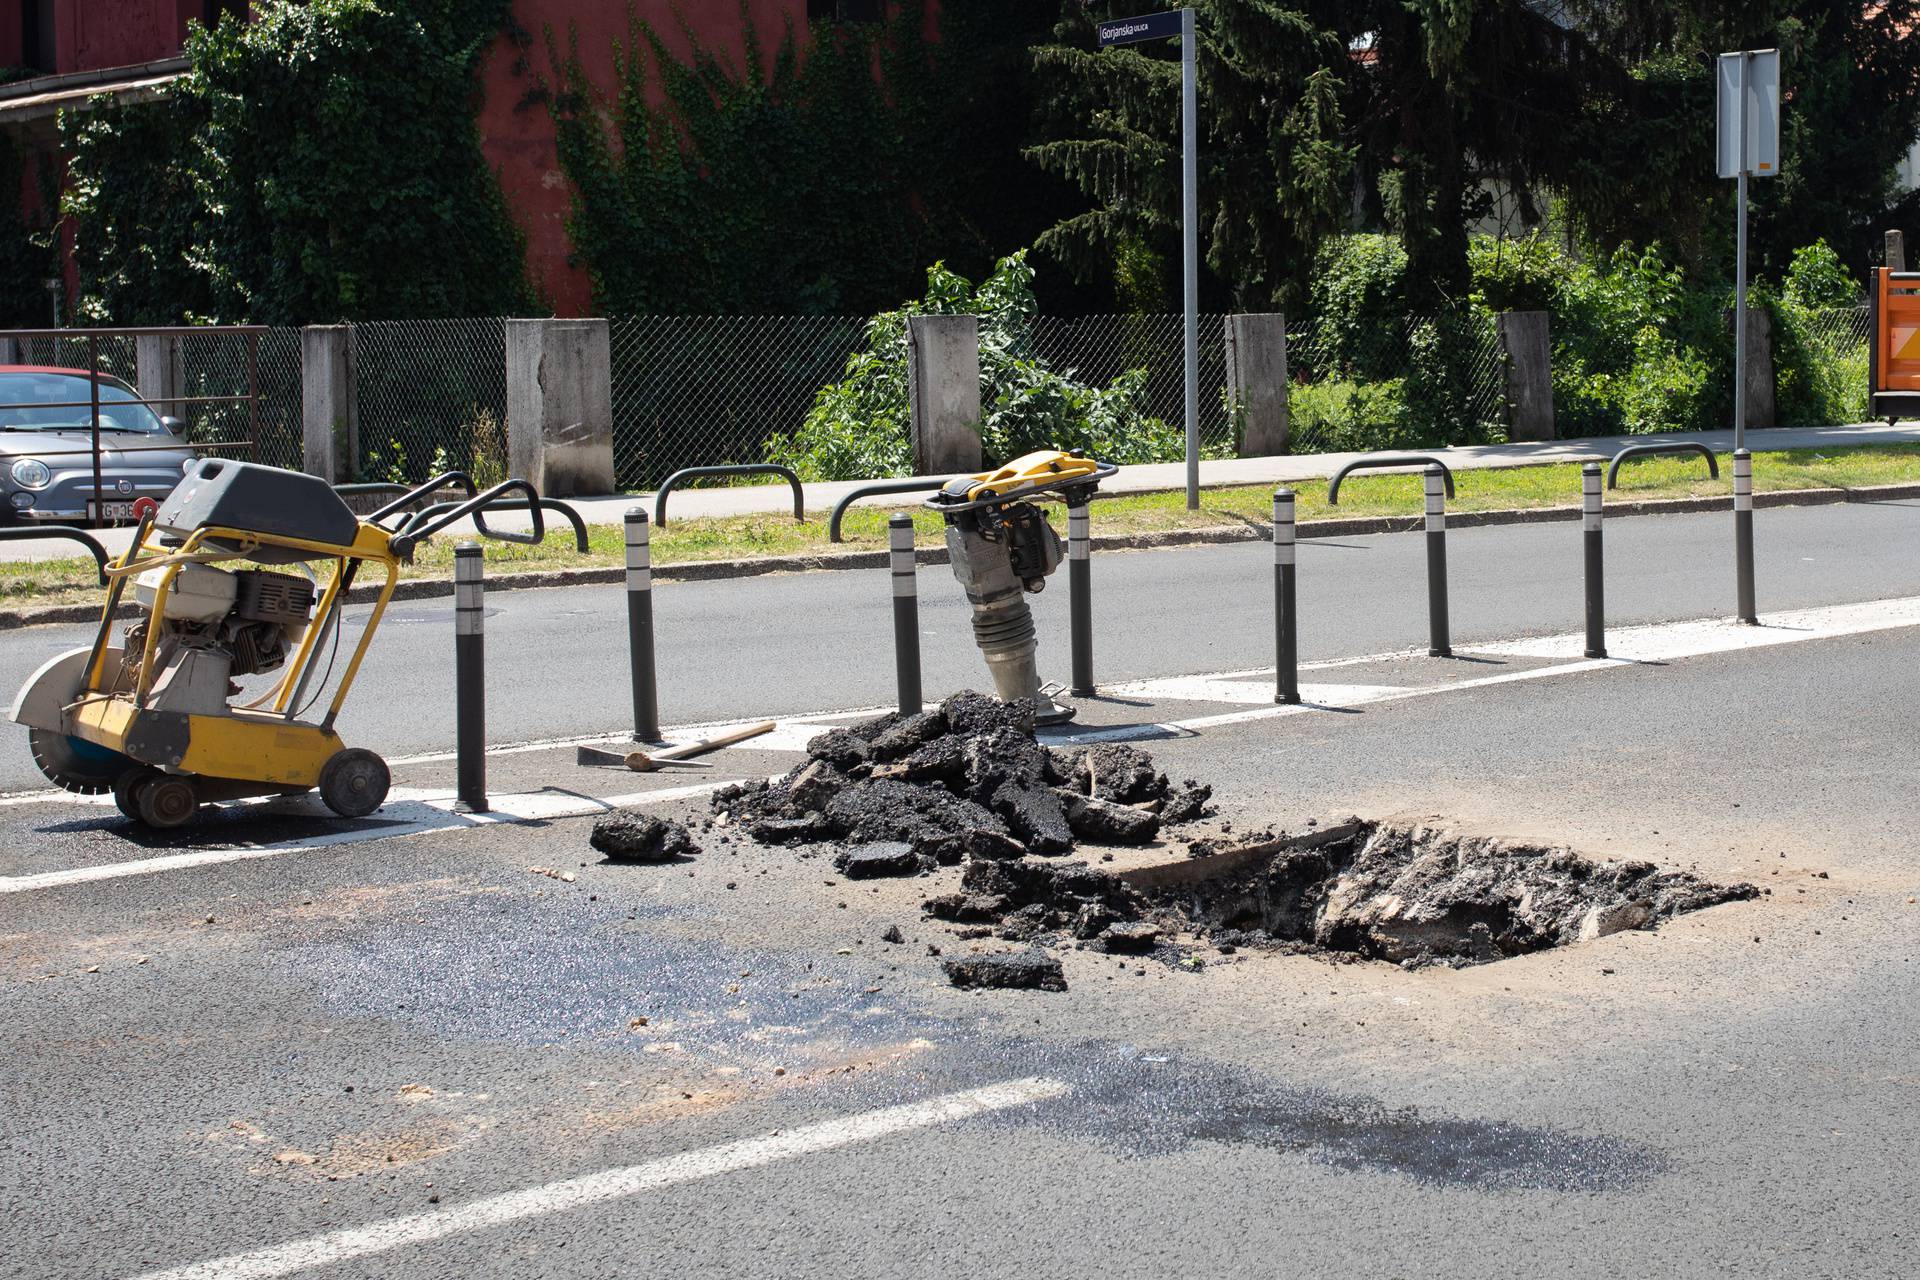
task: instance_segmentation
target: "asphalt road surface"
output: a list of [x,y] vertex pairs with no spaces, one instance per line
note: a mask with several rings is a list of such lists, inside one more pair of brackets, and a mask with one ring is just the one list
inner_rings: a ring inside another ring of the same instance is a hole
[[[1920,693],[1920,627],[1891,626],[1761,648],[1571,670],[1501,652],[1356,668],[1410,696],[1334,710],[1224,722],[1151,746],[1170,774],[1208,778],[1236,831],[1349,813],[1430,815],[1466,831],[1563,840],[1596,857],[1637,857],[1766,891],[1662,926],[1456,972],[1194,947],[1199,965],[1063,949],[1069,992],[957,992],[927,950],[974,946],[917,910],[956,875],[849,884],[820,859],[712,840],[692,863],[650,868],[600,862],[579,818],[264,848],[268,855],[0,894],[1,1276],[468,1276],[1599,1275],[1893,1277],[1913,1274],[1920,930],[1914,707]],[[1112,644],[1107,677],[1172,676],[1261,664],[1265,555],[1233,547],[1102,559],[1108,625],[1140,638],[1130,664]],[[1915,595],[1910,508],[1764,513],[1762,608]],[[1555,584],[1578,564],[1569,526],[1459,534],[1455,614],[1461,639],[1571,629],[1579,601]],[[1420,640],[1418,538],[1314,551],[1312,656],[1341,658]],[[1689,541],[1696,521],[1657,519],[1614,525],[1616,618],[1724,613],[1728,573]],[[101,807],[27,802],[0,806],[0,876],[151,858],[170,850]],[[770,631],[813,614],[760,612],[820,592],[851,602],[865,575],[835,574],[663,591],[740,623],[742,653],[680,633],[715,702],[735,658],[771,657]],[[744,695],[809,708],[877,700],[851,654],[824,643],[814,661],[736,678]],[[546,637],[555,666],[587,648],[551,592],[509,597],[494,633]],[[618,723],[619,682],[604,671],[579,692],[550,678],[524,704],[559,703],[550,733]],[[397,733],[431,664],[390,653],[377,715]],[[1090,705],[1087,720],[1162,720],[1223,710],[1130,695]],[[499,789],[539,787],[564,774],[555,754],[495,756]],[[797,758],[775,750],[720,756],[720,775],[765,773]],[[1472,564],[1508,571],[1535,606],[1468,583]],[[218,853],[247,839],[237,818],[187,846]],[[400,769],[403,786],[444,782],[438,765]],[[1410,601],[1404,613],[1366,602],[1391,585]]]
[[[875,569],[663,584],[655,591],[661,715],[668,725],[885,705],[894,695],[890,585],[884,570]],[[1101,682],[1272,665],[1271,549],[1261,542],[1095,556],[1092,563],[1096,676]],[[520,742],[631,729],[624,593],[617,585],[494,593],[487,623],[489,741]],[[1768,510],[1757,514],[1757,591],[1761,610],[1920,594],[1920,501]],[[1425,646],[1427,636],[1424,538],[1416,533],[1301,542],[1299,596],[1303,661]],[[1449,533],[1452,627],[1460,643],[1581,627],[1581,535],[1577,523],[1462,528]],[[339,724],[346,740],[390,755],[443,749],[453,738],[452,601],[442,599],[398,604],[390,612]],[[1730,515],[1617,518],[1607,527],[1608,621],[1617,624],[1733,613]],[[919,572],[925,688],[929,696],[988,683],[971,635],[969,609],[946,566],[928,566]],[[60,625],[8,633],[0,643],[0,691],[12,691],[46,658],[90,642],[90,628]],[[1033,602],[1042,635],[1042,678],[1066,681],[1069,667],[1065,569]],[[0,751],[0,792],[44,785],[23,751]]]

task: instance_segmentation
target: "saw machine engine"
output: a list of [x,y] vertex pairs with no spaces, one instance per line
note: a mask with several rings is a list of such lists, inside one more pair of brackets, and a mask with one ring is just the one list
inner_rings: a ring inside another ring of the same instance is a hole
[[230,699],[242,691],[233,678],[277,670],[284,665],[309,622],[317,594],[314,582],[302,576],[263,570],[230,571],[213,565],[185,563],[169,587],[164,586],[165,569],[148,569],[135,579],[135,598],[148,615],[126,628],[122,684],[130,688],[142,683],[140,664],[150,627],[160,628],[153,649],[148,705],[158,711],[200,715],[223,715]]

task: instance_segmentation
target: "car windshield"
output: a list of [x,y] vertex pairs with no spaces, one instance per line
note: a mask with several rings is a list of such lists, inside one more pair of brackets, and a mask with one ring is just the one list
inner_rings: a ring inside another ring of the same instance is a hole
[[[0,429],[91,428],[90,382],[84,375],[31,371],[0,371]],[[152,409],[138,402],[134,393],[122,384],[103,378],[99,381],[100,423],[102,430],[157,434],[165,429]]]

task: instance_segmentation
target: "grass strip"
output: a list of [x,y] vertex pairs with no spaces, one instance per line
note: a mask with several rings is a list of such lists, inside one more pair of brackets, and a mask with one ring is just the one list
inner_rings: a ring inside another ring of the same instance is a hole
[[[825,512],[811,512],[805,524],[774,514],[674,520],[651,535],[655,566],[736,558],[798,556],[838,550],[871,550],[886,546],[888,516],[896,509],[912,512],[920,545],[940,545],[944,536],[941,517],[917,505],[922,495],[906,494],[892,506],[854,506],[844,519],[842,544],[827,542]],[[1754,454],[1756,492],[1820,488],[1858,488],[1920,481],[1920,443],[1844,449],[1779,451]],[[1204,490],[1199,511],[1188,511],[1180,491],[1119,495],[1100,499],[1092,509],[1095,536],[1265,523],[1270,519],[1272,487],[1238,486]],[[1456,472],[1457,497],[1448,504],[1452,513],[1578,506],[1581,489],[1580,463],[1558,463],[1536,466],[1477,469]],[[1362,474],[1344,481],[1340,505],[1328,507],[1324,480],[1295,485],[1298,520],[1415,515],[1424,509],[1420,474]],[[590,553],[580,555],[563,524],[538,546],[484,542],[490,572],[505,573],[623,565],[625,531],[617,524],[590,527]],[[17,608],[96,601],[99,591],[90,559],[0,563],[0,603]],[[1722,454],[1720,479],[1710,480],[1698,456],[1655,457],[1627,463],[1608,501],[1727,496],[1731,490],[1731,460]],[[455,538],[445,537],[421,547],[403,578],[451,578]]]

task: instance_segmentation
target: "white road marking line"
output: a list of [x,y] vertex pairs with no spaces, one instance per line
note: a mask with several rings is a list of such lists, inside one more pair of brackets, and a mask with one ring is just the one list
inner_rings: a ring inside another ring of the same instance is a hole
[[290,852],[405,837],[458,828],[581,817],[634,805],[668,802],[704,794],[728,784],[723,780],[599,798],[568,792],[548,792],[489,797],[494,809],[486,814],[458,812],[453,792],[413,792],[396,788],[395,799],[380,811],[382,823],[376,827],[331,832],[258,846],[202,851],[0,878],[0,895],[277,856]]
[[[1405,688],[1370,699],[1366,705],[1376,705],[1470,689],[1571,674],[1632,664],[1618,659],[1609,658],[1579,661],[1443,684]],[[1251,721],[1339,708],[1339,704],[1309,702],[1293,705],[1277,705],[1171,722],[1170,727],[1193,731]]]
[[265,1280],[531,1218],[570,1211],[684,1183],[701,1180],[1048,1100],[1070,1092],[1067,1083],[1047,1077],[1030,1077],[805,1126],[531,1188],[494,1195],[467,1204],[366,1225],[178,1267],[144,1273],[134,1280]]
[[[810,712],[798,716],[777,718],[776,729],[769,734],[723,749],[766,749],[768,741],[792,741],[798,735],[809,737],[835,726],[831,722],[879,715],[894,708],[877,706],[840,710]],[[631,735],[624,733],[580,736],[492,745],[485,750],[490,757],[532,753],[574,746],[608,746],[632,742]],[[724,720],[671,727],[666,731],[668,744],[679,745],[758,722],[749,720]],[[445,762],[457,759],[455,752],[445,751],[388,758],[391,766]],[[805,746],[802,740],[798,747],[777,749],[800,749]],[[8,803],[7,798],[0,798],[0,804]]]
[[[1632,662],[1661,662],[1688,657],[1838,637],[1920,625],[1920,599],[1912,597],[1808,609],[1763,612],[1759,626],[1744,625],[1728,618],[1612,629],[1606,635],[1609,656]],[[1584,652],[1584,637],[1570,634],[1471,646],[1474,652],[1509,656],[1554,658],[1576,656]]]
[[[1136,682],[1107,690],[1112,695],[1153,698],[1177,701],[1272,704],[1275,694],[1270,672],[1249,674],[1269,676],[1268,682],[1202,677],[1177,677]],[[1400,692],[1409,687],[1362,684],[1302,684],[1301,693],[1307,701],[1324,705],[1358,705]]]

